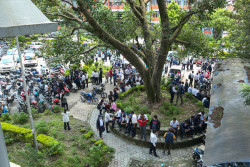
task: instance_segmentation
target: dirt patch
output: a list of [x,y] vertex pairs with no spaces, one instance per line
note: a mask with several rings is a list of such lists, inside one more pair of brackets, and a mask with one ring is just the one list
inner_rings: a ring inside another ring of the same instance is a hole
[[244,66],[244,70],[245,69],[247,73],[248,80],[250,83],[250,66]]
[[218,84],[217,85],[218,88],[222,86],[222,84],[220,83]]
[[223,69],[219,69],[216,71],[226,71]]
[[223,117],[224,113],[223,110],[224,112],[224,108],[220,106],[216,107],[215,107],[211,115],[209,115],[211,118],[212,123],[214,124],[213,127],[216,128],[220,127],[221,125],[221,121]]
[[245,83],[245,81],[243,80],[238,80],[237,82],[241,83]]

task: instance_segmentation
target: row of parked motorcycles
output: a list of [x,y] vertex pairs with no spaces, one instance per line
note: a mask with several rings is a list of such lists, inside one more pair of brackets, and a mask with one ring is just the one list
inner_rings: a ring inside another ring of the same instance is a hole
[[80,97],[82,102],[90,102],[94,104],[97,104],[99,101],[97,97],[96,96],[98,93],[101,97],[102,98],[107,98],[107,93],[105,91],[105,85],[103,84],[99,85],[101,86],[93,85],[93,88],[92,93],[87,93],[83,91],[81,92]]
[[[70,93],[70,91],[76,92],[78,90],[74,82],[71,87],[63,82],[64,86],[64,90],[57,89],[56,93],[53,97],[50,90],[45,92],[45,87],[50,87],[52,88],[54,84],[58,81],[63,79],[61,72],[61,66],[50,69],[44,69],[44,71],[39,73],[36,69],[25,69],[25,75],[28,93],[29,97],[29,101],[32,107],[36,109],[41,113],[48,109],[53,110],[54,105],[59,105],[60,101],[60,98],[64,95],[68,96]],[[20,69],[15,71],[10,71],[9,75],[3,76],[0,77],[0,81],[1,89],[0,97],[6,100],[8,105],[12,103],[17,99],[18,104],[18,108],[19,112],[27,112],[27,108],[25,91],[23,85],[23,80],[21,77],[21,73]]]

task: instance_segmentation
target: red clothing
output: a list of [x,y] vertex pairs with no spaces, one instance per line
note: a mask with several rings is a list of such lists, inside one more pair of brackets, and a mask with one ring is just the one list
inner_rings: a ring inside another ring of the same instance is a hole
[[111,69],[109,72],[109,76],[113,76],[113,73]]
[[147,121],[144,116],[141,116],[139,120],[138,121],[140,126],[145,126],[147,122]]

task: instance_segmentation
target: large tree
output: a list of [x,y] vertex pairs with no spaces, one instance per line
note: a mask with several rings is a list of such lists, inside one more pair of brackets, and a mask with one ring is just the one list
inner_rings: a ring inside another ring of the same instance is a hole
[[[36,1],[40,8],[47,14],[56,16],[60,16],[68,20],[73,21],[78,24],[77,29],[83,29],[95,35],[103,42],[111,46],[117,50],[136,68],[143,78],[149,102],[153,103],[161,101],[160,84],[162,71],[166,61],[166,57],[172,45],[178,43],[186,45],[190,45],[190,41],[185,41],[180,38],[178,38],[184,27],[194,15],[200,18],[204,17],[206,13],[210,13],[219,7],[223,7],[225,0],[189,0],[189,9],[185,11],[180,11],[177,17],[170,16],[165,0],[156,0],[159,7],[160,21],[159,26],[150,25],[150,19],[146,10],[147,6],[150,1],[140,0],[127,0],[123,1],[126,12],[120,17],[115,17],[115,14],[103,4],[107,1],[79,0],[72,1],[66,0],[36,0]],[[143,44],[137,42],[133,43],[129,42],[129,39],[135,39],[132,41],[138,41],[138,37],[143,39]]]

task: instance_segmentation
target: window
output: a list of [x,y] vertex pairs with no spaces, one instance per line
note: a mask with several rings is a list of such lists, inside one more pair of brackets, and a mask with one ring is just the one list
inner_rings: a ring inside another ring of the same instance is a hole
[[188,0],[184,0],[184,5],[188,5]]
[[155,0],[151,0],[151,5],[156,5]]
[[113,0],[109,0],[109,6],[112,6],[113,4]]
[[178,5],[181,5],[181,1],[179,0],[178,1]]
[[156,11],[155,14],[155,18],[159,18],[159,11]]
[[122,0],[118,0],[118,6],[122,6]]

